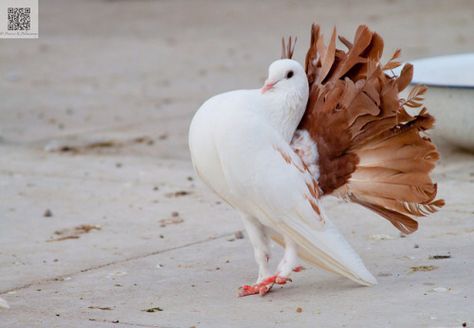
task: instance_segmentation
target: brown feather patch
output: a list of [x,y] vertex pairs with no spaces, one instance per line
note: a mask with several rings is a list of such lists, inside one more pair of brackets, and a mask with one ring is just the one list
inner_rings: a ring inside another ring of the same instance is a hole
[[310,204],[315,213],[317,214],[320,219],[321,222],[324,222],[324,220],[321,216],[320,214],[321,214],[320,210],[314,199],[307,195],[305,195],[305,197]]
[[[311,28],[311,43],[305,59],[305,67],[309,83],[310,93],[306,111],[298,129],[306,130],[317,145],[319,156],[318,163],[319,169],[318,190],[322,190],[323,194],[336,194],[368,208],[387,219],[402,232],[409,233],[417,230],[417,224],[413,217],[422,216],[435,212],[444,204],[444,200],[435,200],[437,189],[429,175],[439,157],[436,148],[423,133],[433,126],[434,119],[422,105],[427,87],[417,86],[413,88],[406,99],[400,98],[399,93],[410,84],[413,74],[413,65],[407,64],[403,67],[399,76],[395,76],[391,70],[401,65],[399,59],[401,51],[397,50],[385,65],[380,62],[384,45],[382,37],[364,25],[359,26],[352,43],[342,36],[338,37],[348,50],[337,49],[335,43],[337,35],[334,28],[329,44],[325,44],[318,25],[313,24]],[[294,52],[283,43],[283,48],[289,54]],[[410,111],[422,109],[417,115],[410,115]],[[308,166],[315,163],[304,163]]]
[[279,153],[285,161],[287,164],[291,164],[292,162],[291,156],[279,148],[275,147],[274,148],[275,150],[279,152]]
[[[309,202],[313,210],[318,216],[323,224],[325,219],[321,216],[321,212],[319,207],[317,204],[316,200],[319,199],[320,195],[318,182],[313,178],[311,181],[311,183],[307,182],[306,185],[310,195],[304,194],[305,199]],[[273,147],[282,157],[286,163],[295,167],[302,173],[306,173],[311,174],[308,168],[305,163],[301,160],[301,166],[293,161],[290,155],[285,152],[277,147]]]

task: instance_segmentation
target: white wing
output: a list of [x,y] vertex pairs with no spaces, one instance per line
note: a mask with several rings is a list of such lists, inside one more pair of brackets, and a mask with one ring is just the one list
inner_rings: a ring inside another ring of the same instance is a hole
[[319,193],[316,182],[298,156],[274,129],[263,123],[256,117],[246,117],[245,125],[248,129],[247,133],[234,134],[229,131],[222,130],[218,135],[225,135],[225,138],[216,138],[216,146],[226,181],[230,188],[232,204],[258,218],[262,223],[271,227],[280,233],[289,236],[300,246],[302,258],[327,270],[335,272],[364,285],[376,285],[376,280],[366,268],[359,257],[331,222],[324,214],[318,201]]

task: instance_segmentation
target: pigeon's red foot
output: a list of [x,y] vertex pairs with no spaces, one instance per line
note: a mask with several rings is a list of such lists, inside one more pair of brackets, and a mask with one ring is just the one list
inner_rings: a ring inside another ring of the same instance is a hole
[[[285,276],[283,276],[277,275],[276,280],[275,278],[275,283],[278,284],[283,285],[287,283],[288,282],[292,282],[292,281],[289,277]],[[305,269],[304,268],[303,266],[297,266],[292,269],[293,272],[299,272]]]
[[276,283],[280,285],[283,285],[287,283],[288,282],[292,282],[292,280],[288,277],[281,276],[277,276],[275,280],[275,284]]
[[265,279],[259,283],[252,285],[245,285],[239,288],[239,297],[247,296],[252,295],[258,294],[262,296],[266,295],[271,289],[276,282],[277,277],[278,276],[274,275]]
[[266,295],[272,288],[274,284],[284,285],[288,282],[293,281],[288,277],[286,277],[277,275],[273,275],[265,279],[259,283],[252,285],[245,285],[239,288],[239,297],[254,295],[258,294],[262,296]]

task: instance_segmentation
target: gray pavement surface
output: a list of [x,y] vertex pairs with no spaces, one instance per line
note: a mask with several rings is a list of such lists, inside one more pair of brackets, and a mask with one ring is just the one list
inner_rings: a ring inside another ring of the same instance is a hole
[[[334,25],[350,38],[358,23],[367,23],[385,38],[387,52],[401,46],[405,59],[472,51],[474,42],[474,6],[471,1],[290,1],[244,2],[182,1],[53,0],[40,2],[40,38],[36,40],[0,40],[0,297],[9,303],[10,309],[0,309],[0,327],[461,327],[474,325],[474,204],[474,156],[451,147],[434,133],[434,140],[440,145],[442,159],[433,176],[439,183],[439,194],[448,202],[441,212],[422,220],[419,232],[403,238],[390,224],[362,208],[331,199],[324,200],[332,218],[380,282],[372,288],[359,287],[347,280],[311,267],[296,274],[291,284],[262,297],[237,298],[237,287],[255,280],[257,270],[248,239],[234,237],[243,228],[236,213],[197,181],[188,158],[186,129],[195,110],[211,95],[231,89],[260,87],[269,63],[278,57],[280,35],[298,35],[297,60],[304,57],[311,22],[318,21],[326,32]],[[276,264],[282,251],[275,246],[273,260]],[[450,258],[432,259],[440,255]]]

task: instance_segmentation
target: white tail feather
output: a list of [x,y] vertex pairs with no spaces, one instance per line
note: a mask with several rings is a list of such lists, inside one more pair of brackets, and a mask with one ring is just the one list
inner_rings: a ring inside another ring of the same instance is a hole
[[[313,265],[331,272],[337,273],[365,286],[369,286],[377,284],[377,280],[367,269],[358,255],[330,221],[326,219],[326,226],[324,230],[315,230],[303,225],[299,225],[291,228],[287,226],[283,228],[288,235],[300,246],[298,253],[301,258]],[[282,244],[282,239],[276,236],[271,236],[277,243]]]

